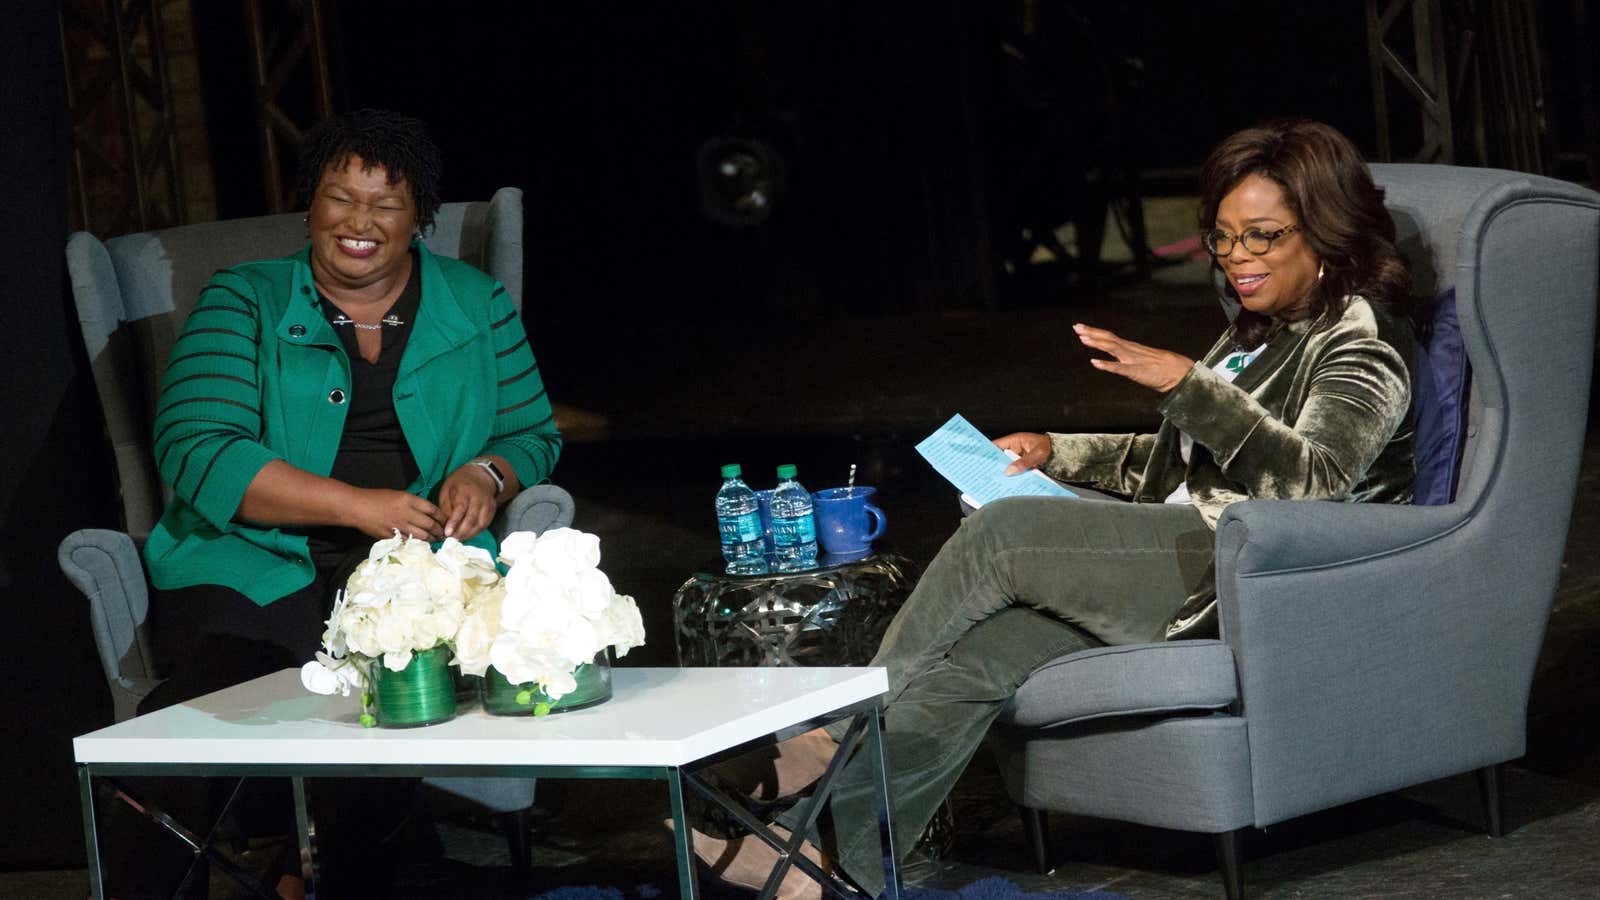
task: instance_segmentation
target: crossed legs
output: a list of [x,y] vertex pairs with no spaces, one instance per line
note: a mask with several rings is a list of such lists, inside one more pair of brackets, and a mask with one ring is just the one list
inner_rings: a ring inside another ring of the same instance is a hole
[[[1168,618],[1206,577],[1212,559],[1214,534],[1191,506],[1020,498],[993,503],[969,517],[936,557],[890,627],[873,663],[888,669],[889,687],[885,712],[888,789],[897,848],[906,853],[972,758],[992,722],[1032,670],[1053,658],[1095,645],[1157,641]],[[841,773],[830,804],[840,869],[875,894],[883,889],[870,768],[853,760]],[[793,784],[820,770],[833,748],[814,741],[807,750],[785,749],[777,760],[790,771],[778,779]]]

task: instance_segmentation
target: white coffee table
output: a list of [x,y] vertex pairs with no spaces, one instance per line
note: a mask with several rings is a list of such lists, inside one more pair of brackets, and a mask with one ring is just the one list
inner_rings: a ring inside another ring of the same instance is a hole
[[[724,757],[848,716],[865,742],[860,752],[874,769],[888,896],[899,897],[900,881],[890,832],[882,753],[880,696],[888,689],[883,668],[618,668],[613,671],[615,697],[599,706],[539,718],[490,716],[473,706],[449,722],[413,729],[362,728],[356,699],[306,693],[295,670],[286,670],[74,738],[93,896],[104,898],[92,778],[118,775],[287,776],[292,782],[308,886],[314,889],[314,853],[306,812],[305,777],[412,776],[508,776],[661,780],[668,784],[681,896],[694,899],[698,891],[684,803],[685,785],[719,804],[781,852],[765,897],[774,891],[791,863],[816,875],[815,866],[795,851],[805,829],[798,829],[789,844],[774,836],[737,803],[700,779],[695,772]],[[801,816],[813,823],[843,759],[836,759]],[[847,884],[836,882],[843,893],[854,893]]]

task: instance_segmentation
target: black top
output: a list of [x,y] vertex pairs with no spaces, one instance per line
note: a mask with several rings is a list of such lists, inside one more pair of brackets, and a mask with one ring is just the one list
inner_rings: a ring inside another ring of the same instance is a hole
[[[419,476],[419,468],[402,431],[393,403],[393,392],[398,370],[420,302],[419,255],[413,250],[411,272],[404,289],[381,320],[381,348],[377,361],[370,363],[360,354],[356,324],[318,290],[319,306],[339,337],[349,359],[351,380],[345,423],[329,477],[360,488],[406,490]],[[314,563],[319,571],[336,566],[350,551],[369,548],[373,539],[354,529],[329,526],[305,529]]]

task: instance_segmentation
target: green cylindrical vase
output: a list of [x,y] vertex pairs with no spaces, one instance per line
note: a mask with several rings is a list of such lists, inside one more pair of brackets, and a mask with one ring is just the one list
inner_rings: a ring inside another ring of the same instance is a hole
[[[495,667],[488,668],[482,681],[482,707],[489,714],[510,716],[550,714],[574,710],[599,704],[611,698],[612,693],[610,660],[606,651],[600,651],[591,662],[580,665],[575,671],[576,689],[553,701],[534,683],[513,685]],[[519,697],[525,697],[527,703],[519,702]]]
[[380,727],[403,728],[422,726],[448,720],[456,714],[456,699],[454,681],[448,664],[452,654],[448,647],[439,646],[428,650],[415,653],[406,667],[398,672],[388,669],[381,660],[374,662],[370,669],[377,721]]

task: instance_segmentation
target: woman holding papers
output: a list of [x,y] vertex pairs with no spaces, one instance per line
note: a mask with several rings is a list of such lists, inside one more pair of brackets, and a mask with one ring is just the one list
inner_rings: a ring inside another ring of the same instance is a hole
[[[1237,132],[1213,151],[1202,170],[1202,239],[1240,312],[1210,351],[1198,361],[1083,324],[1074,328],[1081,343],[1106,355],[1090,361],[1097,369],[1130,379],[1160,394],[1161,427],[1153,434],[1012,434],[994,442],[1018,455],[1008,473],[1039,469],[1058,479],[1122,495],[1133,502],[1021,497],[992,502],[975,512],[941,550],[892,624],[872,664],[886,667],[889,786],[897,848],[906,853],[967,764],[991,722],[1031,670],[1052,658],[1087,647],[1202,635],[1214,626],[1213,529],[1227,504],[1257,498],[1405,503],[1412,497],[1410,275],[1396,248],[1394,226],[1355,146],[1329,126],[1296,120]],[[838,867],[870,891],[881,889],[882,872],[864,764],[847,766],[832,804]],[[830,747],[814,738],[778,756],[779,783],[795,784],[819,776]],[[748,841],[728,858],[758,856],[765,846]]]

